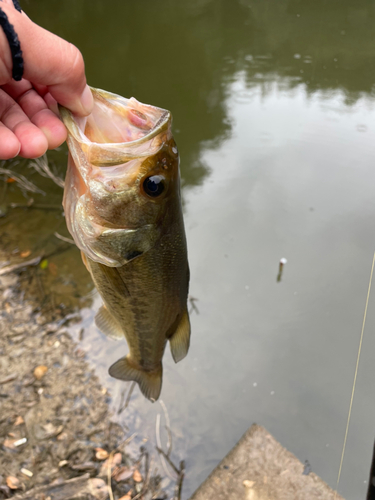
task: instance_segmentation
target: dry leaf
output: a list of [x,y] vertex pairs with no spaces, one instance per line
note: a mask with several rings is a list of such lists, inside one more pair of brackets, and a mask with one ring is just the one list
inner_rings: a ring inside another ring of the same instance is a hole
[[14,425],[16,426],[20,425],[24,423],[24,418],[23,420],[22,416],[17,416],[16,421],[15,419]]
[[110,463],[112,470],[115,466],[119,466],[121,463],[122,459],[122,455],[121,453],[117,453],[111,458],[113,459],[109,458],[103,465],[105,465],[108,469],[108,462],[110,459]]
[[112,476],[114,480],[118,482],[123,481],[130,479],[133,475],[134,470],[135,469],[124,466],[118,469]]
[[44,439],[54,437],[61,433],[63,429],[63,425],[56,426],[49,422],[41,427],[45,430],[45,435],[40,439]]
[[124,496],[123,496],[118,500],[131,500],[132,490],[131,490]]
[[63,432],[57,436],[57,440],[59,440],[59,441],[67,439],[68,435],[66,432]]
[[111,471],[116,467],[120,465],[122,460],[122,454],[117,452],[114,456],[110,457],[102,463],[101,469],[99,475],[107,474],[109,464],[110,462]]
[[15,445],[14,444],[16,441],[16,439],[5,439],[3,444],[4,446],[5,447],[9,449],[16,449]]
[[27,250],[22,252],[21,251],[20,255],[22,258],[26,258],[26,257],[30,256],[31,252],[31,250]]
[[6,483],[9,488],[12,489],[17,489],[21,487],[21,483],[20,482],[16,477],[12,476],[8,476],[6,479]]
[[95,448],[96,452],[96,456],[95,454],[97,460],[104,460],[109,457],[107,456],[109,455],[107,451],[101,448]]
[[141,482],[142,480],[142,476],[138,470],[136,469],[133,474],[133,478],[135,482]]
[[42,379],[48,370],[47,366],[43,365],[41,365],[36,367],[33,373],[35,378],[38,380]]

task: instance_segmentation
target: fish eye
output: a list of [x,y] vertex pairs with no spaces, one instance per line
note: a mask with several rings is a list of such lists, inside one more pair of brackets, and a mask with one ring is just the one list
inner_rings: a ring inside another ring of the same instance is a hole
[[158,175],[154,175],[154,176],[147,177],[143,182],[143,186],[144,190],[148,195],[152,197],[156,197],[160,196],[163,192],[165,188],[164,182],[164,178],[163,177]]

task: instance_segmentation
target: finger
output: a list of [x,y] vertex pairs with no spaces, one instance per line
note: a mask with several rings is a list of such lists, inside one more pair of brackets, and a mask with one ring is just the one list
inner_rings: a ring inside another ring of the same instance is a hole
[[[92,112],[93,98],[90,90],[86,83],[85,70],[82,55],[76,47],[35,24],[25,15],[16,11],[13,7],[6,5],[2,7],[18,35],[23,53],[24,65],[24,78],[34,83],[47,86],[50,93],[59,103],[65,106],[78,115],[84,116]],[[0,29],[0,76],[6,74],[7,80],[0,79],[0,84],[11,80],[12,61],[9,47],[4,33]]]
[[0,122],[0,159],[5,160],[13,158],[19,154],[21,147],[21,145],[15,134],[6,127]]
[[19,82],[13,82],[2,87],[20,106],[29,119],[34,124],[43,132],[47,139],[48,143],[48,149],[54,149],[63,143],[66,139],[67,132],[65,127],[61,121],[48,107],[45,101],[36,91],[28,81],[23,79]]
[[35,158],[44,154],[48,147],[48,143],[47,139],[41,130],[31,122],[21,108],[7,93],[0,89],[0,120],[4,126],[14,133],[21,146],[19,153],[22,156],[26,158]]
[[40,111],[35,114],[32,119],[32,123],[36,125],[44,134],[47,139],[48,143],[48,149],[54,149],[61,145],[65,141],[67,137],[67,131],[64,125],[58,117],[51,110],[47,108]]
[[59,115],[58,103],[57,102],[52,96],[50,93],[47,93],[44,97],[44,99],[49,109],[56,114]]
[[48,88],[48,87],[38,84],[33,84],[33,86],[36,90],[40,96],[42,96],[48,108],[52,110],[57,116],[61,116],[60,115],[58,107],[58,104],[55,98],[49,93]]

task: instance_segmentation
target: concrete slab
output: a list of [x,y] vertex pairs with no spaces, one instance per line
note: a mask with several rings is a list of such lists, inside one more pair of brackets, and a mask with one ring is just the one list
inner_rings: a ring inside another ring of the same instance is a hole
[[309,467],[303,464],[279,443],[262,427],[254,423],[235,446],[202,484],[189,500],[333,500],[344,500],[341,496],[337,494],[315,474],[309,471]]

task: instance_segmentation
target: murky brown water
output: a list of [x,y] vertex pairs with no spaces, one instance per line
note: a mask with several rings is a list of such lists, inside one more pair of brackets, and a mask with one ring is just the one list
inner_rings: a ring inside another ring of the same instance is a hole
[[[172,110],[181,159],[185,216],[192,274],[191,295],[197,298],[198,314],[192,313],[193,335],[189,357],[176,366],[167,353],[162,398],[168,408],[174,437],[174,458],[187,460],[186,499],[254,421],[263,425],[303,461],[308,458],[313,470],[335,488],[341,453],[372,258],[375,249],[374,88],[375,75],[374,4],[367,1],[246,0],[138,1],[121,2],[94,0],[77,2],[37,1],[24,6],[34,20],[78,45],[85,57],[89,84]],[[107,376],[107,368],[126,351],[126,346],[107,339],[92,324],[99,302],[75,248],[49,258],[53,266],[40,271],[45,292],[52,304],[82,305],[83,322],[72,329],[73,333],[85,328],[82,344],[104,383],[111,389],[115,409],[125,386]],[[375,411],[374,397],[375,303],[371,298],[345,459],[339,491],[348,500],[365,498],[374,433]],[[10,250],[52,251],[61,242],[52,235],[56,231],[66,236],[61,209],[8,209],[8,215],[0,219],[0,237]],[[122,419],[154,440],[157,413],[163,413],[160,404],[150,405],[134,390],[130,413]],[[49,193],[34,197],[37,203],[60,205],[62,190],[35,174],[27,176]],[[15,184],[7,184],[6,202],[27,203]],[[50,161],[62,175],[65,167],[66,151],[50,154]],[[281,282],[277,282],[279,258],[288,258]],[[27,165],[13,167],[27,173]]]

